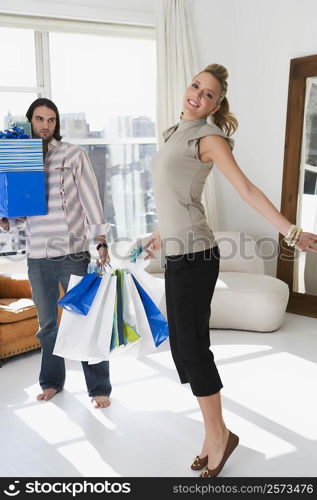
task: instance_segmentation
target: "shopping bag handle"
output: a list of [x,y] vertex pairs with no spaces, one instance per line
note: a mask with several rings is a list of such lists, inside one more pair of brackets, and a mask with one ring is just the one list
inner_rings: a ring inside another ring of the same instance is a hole
[[[112,272],[113,269],[110,263],[106,261],[105,264],[101,265],[97,265],[94,271],[94,272],[100,276],[101,276],[106,273]],[[100,272],[99,270],[100,268]]]

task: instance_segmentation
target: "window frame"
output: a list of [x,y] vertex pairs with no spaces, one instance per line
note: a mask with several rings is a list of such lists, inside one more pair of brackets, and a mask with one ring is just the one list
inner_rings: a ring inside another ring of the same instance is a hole
[[79,21],[62,19],[38,17],[0,14],[0,27],[6,27],[26,29],[30,29],[34,30],[37,83],[37,87],[4,86],[0,86],[0,92],[12,92],[37,93],[39,97],[51,98],[50,58],[49,43],[49,32],[56,32],[91,34],[102,36],[107,36],[146,39],[155,39],[155,26],[150,26],[132,25],[106,22],[86,21]]

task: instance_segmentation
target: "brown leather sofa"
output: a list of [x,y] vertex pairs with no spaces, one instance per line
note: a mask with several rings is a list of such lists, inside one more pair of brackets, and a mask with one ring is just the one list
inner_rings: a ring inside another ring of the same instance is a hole
[[[31,287],[26,275],[8,275],[2,274],[0,277],[0,367],[2,359],[35,349],[40,348],[40,344],[35,335],[38,329],[37,309],[32,300]],[[59,319],[62,310],[59,307]]]
[[0,359],[6,358],[14,355],[34,349],[38,349],[40,346],[35,334],[38,329],[37,310],[32,300],[31,288],[27,277],[20,275],[0,275]]

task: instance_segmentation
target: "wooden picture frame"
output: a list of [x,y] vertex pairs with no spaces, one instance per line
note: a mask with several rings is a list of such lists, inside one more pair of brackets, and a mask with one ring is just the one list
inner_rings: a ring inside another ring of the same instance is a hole
[[[285,142],[283,177],[281,204],[281,212],[290,221],[294,224],[296,223],[301,156],[304,114],[305,108],[306,78],[317,77],[317,55],[291,59],[290,65],[288,97]],[[290,294],[287,311],[297,314],[309,316],[317,318],[317,295],[310,295],[306,293],[301,293],[293,291],[294,275],[294,258],[295,254],[294,249],[288,247],[283,240],[283,236],[279,234],[279,252],[277,266],[277,277],[287,283],[289,287]]]

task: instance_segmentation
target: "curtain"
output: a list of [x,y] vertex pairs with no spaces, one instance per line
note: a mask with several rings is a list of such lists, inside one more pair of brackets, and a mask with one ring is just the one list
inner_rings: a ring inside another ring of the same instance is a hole
[[[199,71],[196,61],[191,26],[191,9],[190,0],[156,0],[156,32],[157,54],[157,102],[156,123],[157,143],[159,148],[163,144],[162,131],[166,128],[178,122],[182,106],[183,93],[195,74]],[[214,232],[218,230],[216,201],[213,172],[210,172],[203,193],[202,200],[205,210],[208,223]]]

